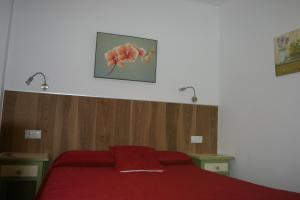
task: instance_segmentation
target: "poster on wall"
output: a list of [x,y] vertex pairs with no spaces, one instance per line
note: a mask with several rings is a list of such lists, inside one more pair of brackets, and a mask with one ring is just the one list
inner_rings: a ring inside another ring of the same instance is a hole
[[94,77],[99,78],[104,78],[126,80],[138,81],[147,82],[156,82],[157,46],[157,40],[141,38],[137,37],[113,34],[107,33],[99,32],[97,33],[96,44],[95,62],[94,71]]
[[300,29],[293,31],[282,35],[278,37],[274,38],[275,48],[275,62],[276,76],[279,76],[293,73],[298,72],[300,72]]

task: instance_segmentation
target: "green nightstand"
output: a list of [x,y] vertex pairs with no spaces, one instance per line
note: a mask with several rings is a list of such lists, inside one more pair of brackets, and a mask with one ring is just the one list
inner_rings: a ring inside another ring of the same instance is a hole
[[192,158],[195,165],[203,169],[220,174],[228,176],[230,175],[230,161],[235,159],[233,158],[235,157],[230,156],[214,154],[189,154]]
[[0,154],[0,199],[34,199],[46,171],[49,160],[49,155],[46,153],[11,153],[5,152]]

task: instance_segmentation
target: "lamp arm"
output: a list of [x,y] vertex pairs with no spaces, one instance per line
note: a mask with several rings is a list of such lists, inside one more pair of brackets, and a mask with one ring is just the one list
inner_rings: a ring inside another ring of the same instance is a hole
[[187,86],[189,87],[184,87],[184,90],[189,88],[193,89],[194,95],[195,97],[196,95],[195,88],[192,86]]
[[33,79],[34,77],[38,75],[42,75],[42,76],[44,80],[44,84],[47,84],[46,78],[44,73],[40,72],[38,72],[34,74],[30,77]]
[[193,89],[193,92],[194,94],[192,98],[192,102],[197,102],[196,92],[194,87],[192,86],[187,86],[189,87],[185,87],[179,88],[179,92],[184,91],[187,89]]

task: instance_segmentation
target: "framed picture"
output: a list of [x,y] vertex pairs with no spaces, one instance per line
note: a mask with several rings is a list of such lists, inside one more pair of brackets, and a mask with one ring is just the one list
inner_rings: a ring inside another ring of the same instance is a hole
[[300,72],[300,29],[293,31],[282,35],[278,37],[274,38],[275,48],[275,63],[276,75],[279,76],[287,74],[295,73],[296,72]]
[[157,53],[157,41],[155,40],[136,37],[131,36],[119,35],[99,32],[97,33],[96,44],[95,62],[94,73],[94,77],[99,78],[103,78],[116,79],[136,81],[149,82],[156,83],[156,75]]

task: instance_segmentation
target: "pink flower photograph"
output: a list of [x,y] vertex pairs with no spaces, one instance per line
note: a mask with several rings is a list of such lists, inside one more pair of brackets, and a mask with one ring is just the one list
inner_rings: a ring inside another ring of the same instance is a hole
[[129,36],[119,35],[99,32],[97,33],[96,46],[95,63],[94,76],[97,78],[104,78],[126,80],[148,82],[156,82],[157,46],[157,41],[155,40]]

